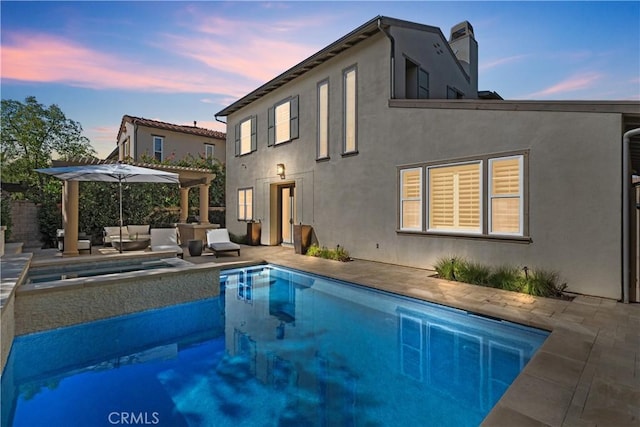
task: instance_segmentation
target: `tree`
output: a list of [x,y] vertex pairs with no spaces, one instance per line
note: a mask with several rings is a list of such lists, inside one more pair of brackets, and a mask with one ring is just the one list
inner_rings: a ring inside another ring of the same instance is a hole
[[46,177],[35,172],[34,169],[49,167],[54,154],[63,159],[94,156],[96,152],[86,137],[82,135],[82,126],[77,122],[67,118],[60,108],[54,104],[48,107],[38,103],[35,97],[31,96],[26,98],[24,103],[14,100],[1,100],[0,155],[2,181],[9,182],[21,182],[38,189],[38,199],[43,196],[42,191]]

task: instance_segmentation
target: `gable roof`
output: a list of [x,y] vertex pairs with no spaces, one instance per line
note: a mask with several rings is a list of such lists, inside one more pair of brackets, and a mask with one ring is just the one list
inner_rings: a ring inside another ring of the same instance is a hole
[[391,26],[397,26],[435,33],[441,36],[446,47],[450,47],[444,36],[439,28],[431,26],[379,15],[354,30],[281,74],[217,113],[214,116],[228,116],[249,104],[318,66],[335,56],[374,35],[387,29]]
[[117,140],[119,142],[121,133],[124,131],[124,126],[125,122],[163,130],[167,130],[206,137],[224,140],[226,139],[226,134],[218,131],[203,128],[195,126],[182,125],[178,125],[165,122],[142,118],[128,115],[124,115],[118,133]]

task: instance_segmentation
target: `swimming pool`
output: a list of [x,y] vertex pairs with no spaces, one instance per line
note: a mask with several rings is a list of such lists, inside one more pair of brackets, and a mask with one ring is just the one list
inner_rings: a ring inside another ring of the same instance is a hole
[[411,425],[472,426],[479,424],[546,338],[546,332],[364,288],[271,265],[223,271],[220,276],[226,292],[216,298],[16,338],[2,380],[2,426],[107,426],[119,423],[176,426],[318,426],[351,425],[407,426]]

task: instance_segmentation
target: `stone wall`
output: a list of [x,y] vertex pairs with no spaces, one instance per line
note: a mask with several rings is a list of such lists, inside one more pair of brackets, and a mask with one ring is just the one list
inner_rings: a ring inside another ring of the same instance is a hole
[[16,200],[11,200],[12,227],[8,242],[23,242],[25,247],[42,247],[41,235],[39,231],[38,212],[38,208],[35,203],[30,201]]

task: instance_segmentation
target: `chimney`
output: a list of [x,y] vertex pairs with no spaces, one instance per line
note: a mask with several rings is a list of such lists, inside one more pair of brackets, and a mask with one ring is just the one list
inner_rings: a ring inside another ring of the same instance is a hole
[[475,39],[472,25],[468,21],[464,21],[451,28],[451,32],[449,44],[456,57],[469,77],[472,90],[472,94],[466,94],[467,98],[477,97],[478,85],[478,45]]

